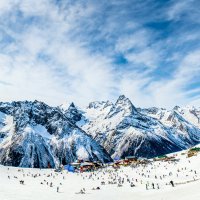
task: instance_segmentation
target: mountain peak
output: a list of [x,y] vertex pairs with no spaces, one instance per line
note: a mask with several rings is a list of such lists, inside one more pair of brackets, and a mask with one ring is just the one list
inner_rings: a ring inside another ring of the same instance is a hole
[[73,102],[69,105],[68,109],[67,109],[64,113],[67,118],[71,119],[71,120],[74,124],[79,121],[81,120],[82,116],[82,114],[80,110],[78,109],[77,108]]
[[73,104],[73,102],[71,103],[66,101],[67,102],[65,102],[59,106],[60,109],[65,112],[67,109],[68,111],[68,109],[71,105],[72,104]]
[[75,104],[73,102],[70,104],[68,109],[71,108],[76,108]]
[[133,105],[129,98],[128,98],[124,95],[120,95],[117,100],[115,104],[129,104]]
[[176,105],[173,109],[174,110],[179,110],[180,108],[181,107]]
[[117,100],[115,104],[116,107],[123,107],[125,111],[131,114],[133,114],[137,113],[137,109],[135,107],[132,103],[131,100],[124,95],[120,95]]
[[120,95],[118,98],[118,100],[123,100],[128,98],[124,95]]

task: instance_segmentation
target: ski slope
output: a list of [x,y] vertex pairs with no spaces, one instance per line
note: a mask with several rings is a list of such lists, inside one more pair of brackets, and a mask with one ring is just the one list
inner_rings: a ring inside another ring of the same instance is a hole
[[[43,169],[17,168],[0,166],[0,200],[34,200],[38,199],[43,200],[67,200],[65,199],[76,200],[84,199],[91,200],[114,199],[119,200],[124,199],[129,200],[133,199],[144,200],[175,200],[179,199],[184,200],[200,200],[200,194],[199,190],[200,184],[200,153],[199,155],[188,158],[182,153],[176,154],[176,158],[181,160],[178,163],[172,162],[155,161],[145,166],[139,166],[135,167],[131,166],[126,167],[122,167],[116,171],[112,167],[108,167],[102,170],[97,171],[93,173],[88,172],[80,173],[69,173],[65,171],[61,173],[57,173],[52,169]],[[79,194],[80,190],[84,188],[85,190],[85,194]],[[174,187],[168,183],[172,180],[176,186]],[[19,180],[24,180],[24,185],[20,184]],[[132,182],[136,187],[130,187]],[[153,190],[152,182],[155,185]],[[57,193],[57,187],[59,187],[59,191]],[[97,186],[101,189],[96,190]],[[123,180],[125,181],[119,185],[119,184]],[[52,183],[52,187],[50,187],[51,181]],[[105,181],[105,185],[101,184]]]

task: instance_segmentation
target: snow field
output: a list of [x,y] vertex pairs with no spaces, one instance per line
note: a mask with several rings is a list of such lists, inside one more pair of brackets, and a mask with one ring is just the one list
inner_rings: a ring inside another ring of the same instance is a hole
[[[54,169],[43,169],[17,168],[0,166],[0,200],[34,200],[38,199],[45,200],[49,200],[53,199],[60,200],[72,199],[73,200],[86,199],[90,200],[114,199],[119,200],[124,199],[129,200],[133,199],[144,200],[175,200],[179,199],[184,200],[200,200],[200,194],[199,190],[200,182],[200,155],[194,156],[190,158],[186,158],[186,155],[182,155],[178,153],[177,158],[181,160],[177,162],[171,162],[156,161],[146,165],[141,165],[129,167],[122,167],[116,171],[113,167],[108,167],[95,172],[74,173],[69,173],[65,171],[61,173],[54,172]],[[85,194],[79,194],[80,190],[84,188],[85,190]],[[174,188],[169,182],[172,180],[176,186]],[[19,182],[20,180],[24,180],[24,185]],[[131,187],[131,183],[136,186]],[[57,192],[57,187],[59,187],[59,192]],[[95,189],[98,187],[100,188],[99,190]],[[154,190],[152,184],[154,184]]]

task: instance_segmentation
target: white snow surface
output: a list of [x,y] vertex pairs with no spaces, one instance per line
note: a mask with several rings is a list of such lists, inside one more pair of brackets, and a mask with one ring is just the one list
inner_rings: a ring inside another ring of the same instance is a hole
[[[176,156],[177,159],[181,159],[177,163],[173,162],[155,161],[145,166],[140,165],[137,167],[122,167],[116,172],[113,168],[109,167],[103,170],[100,170],[94,173],[89,172],[79,173],[69,173],[65,171],[61,173],[57,173],[52,169],[43,169],[19,168],[0,166],[0,200],[34,200],[38,199],[43,200],[64,200],[68,199],[73,200],[103,200],[101,199],[119,200],[123,199],[128,200],[179,200],[177,199],[186,200],[200,200],[200,194],[199,190],[200,184],[200,153],[196,156],[189,158],[184,155],[185,151],[176,154],[171,154]],[[120,188],[116,184],[107,184],[116,176],[118,180],[118,177],[124,178],[124,182]],[[126,180],[129,179],[135,184],[135,187],[130,187],[130,183]],[[77,194],[83,188],[85,188],[85,194]],[[175,184],[174,188],[169,183],[172,179]],[[100,186],[100,190],[91,190],[95,188]],[[24,185],[19,183],[20,180],[24,180]],[[100,185],[103,180],[106,185]],[[53,183],[53,187],[49,187],[51,182]],[[154,183],[155,189],[152,188],[152,183]],[[146,185],[148,182],[148,190],[146,190]],[[59,192],[56,191],[59,186]]]
[[62,110],[64,111],[67,110],[71,103],[72,102],[66,102],[64,103],[59,106],[61,109]]
[[41,135],[43,138],[48,139],[52,139],[53,137],[47,130],[44,126],[38,124],[34,126],[32,126],[28,125],[24,130],[25,134],[27,133],[31,133]]

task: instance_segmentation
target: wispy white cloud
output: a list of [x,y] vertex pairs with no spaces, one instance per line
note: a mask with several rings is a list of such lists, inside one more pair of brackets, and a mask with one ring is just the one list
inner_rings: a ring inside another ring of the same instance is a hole
[[146,48],[146,49],[140,52],[134,53],[128,53],[126,56],[127,60],[131,62],[140,65],[138,64],[143,64],[145,66],[149,68],[153,68],[153,69],[157,67],[159,58],[158,52],[150,48]]
[[144,29],[142,30],[141,31],[139,26],[135,26],[132,34],[130,33],[125,36],[118,39],[116,43],[116,51],[122,52],[126,52],[132,49],[144,48],[148,46],[150,42],[149,40],[151,39],[150,35],[151,34]]
[[[0,4],[0,22],[0,43],[2,47],[0,51],[0,89],[1,96],[0,101],[29,99],[31,100],[38,99],[57,106],[66,100],[73,101],[79,105],[84,105],[93,100],[115,99],[120,94],[125,94],[138,106],[151,106],[155,105],[169,107],[178,104],[184,105],[190,101],[198,102],[198,88],[189,87],[194,80],[199,74],[199,46],[184,46],[199,39],[198,30],[194,25],[195,31],[179,32],[174,26],[181,21],[182,13],[187,12],[186,4],[192,9],[193,4],[188,3],[176,4],[168,4],[163,7],[155,1],[139,3],[135,1],[134,8],[131,2],[107,1],[98,2],[89,0],[85,1],[55,1],[41,0],[37,1],[31,0],[20,0],[6,1],[2,0]],[[159,19],[157,14],[159,5],[164,14]],[[170,20],[169,30],[162,23]],[[185,31],[185,25],[179,23],[180,31]],[[119,54],[124,61],[116,60]],[[9,87],[1,83],[10,83]],[[166,36],[165,31],[170,33]]]
[[199,89],[196,89],[185,90],[186,87],[189,87],[195,77],[198,85],[198,81],[199,81],[197,77],[199,76],[200,72],[200,51],[196,49],[196,51],[191,52],[183,58],[178,68],[174,73],[172,78],[162,81],[156,81],[149,86],[149,93],[150,93],[154,96],[154,100],[156,103],[156,105],[162,106],[163,104],[171,107],[174,105],[179,105],[189,104],[191,100],[192,102],[193,96],[191,99],[190,95],[195,92],[199,92]]
[[[81,5],[74,5],[67,10],[70,13],[67,15],[57,12],[49,14],[50,8],[54,9],[47,1],[43,1],[42,7],[37,3],[30,4],[30,2],[23,1],[19,5],[20,10],[25,16],[30,15],[39,16],[44,14],[48,21],[41,21],[39,25],[35,24],[27,25],[26,29],[21,33],[12,33],[15,40],[13,51],[11,54],[2,54],[1,61],[1,69],[0,80],[12,82],[13,86],[9,90],[5,87],[1,87],[0,90],[4,95],[0,100],[38,99],[47,101],[54,105],[62,102],[65,98],[69,100],[79,102],[80,104],[87,103],[91,100],[98,99],[110,98],[114,85],[113,79],[114,75],[113,67],[112,67],[108,58],[100,55],[92,55],[87,49],[82,46],[82,42],[71,39],[71,32],[76,26],[76,20],[80,17],[88,16],[92,12],[90,8],[88,9]],[[51,19],[51,23],[49,26],[49,17]],[[55,5],[55,10],[58,9]],[[10,69],[9,73],[6,72]],[[9,29],[11,27],[5,27]]]
[[169,19],[172,20],[177,20],[181,18],[181,15],[185,13],[185,11],[190,10],[191,6],[189,5],[192,4],[193,0],[181,0],[183,1],[178,1],[172,4],[170,8],[167,13]]

